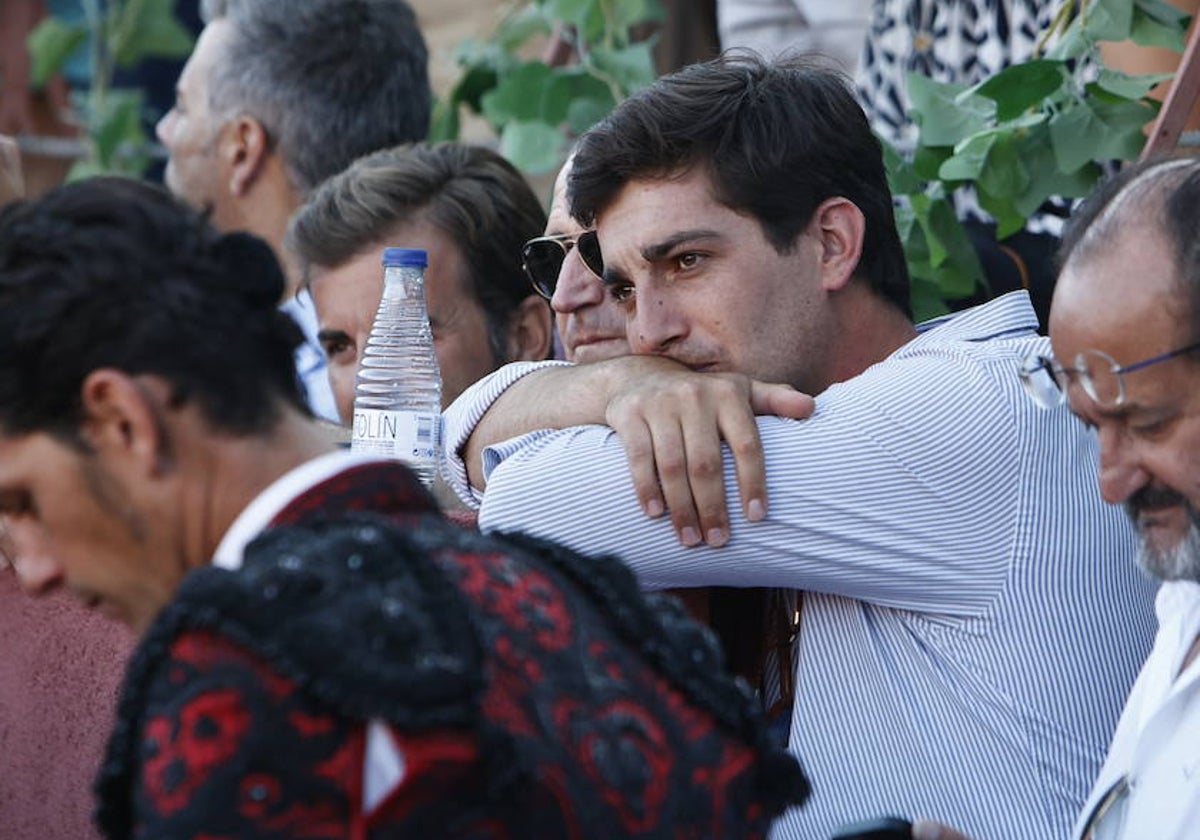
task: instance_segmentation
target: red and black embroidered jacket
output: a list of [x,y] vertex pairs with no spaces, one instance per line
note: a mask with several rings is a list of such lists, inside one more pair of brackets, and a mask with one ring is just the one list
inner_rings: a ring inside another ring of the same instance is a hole
[[[97,782],[99,824],[109,838],[512,838],[604,838],[762,838],[774,816],[807,796],[808,785],[794,759],[769,745],[749,691],[726,675],[712,637],[666,598],[643,595],[629,570],[611,559],[586,559],[555,546],[519,537],[487,537],[448,524],[405,469],[387,464],[350,469],[300,497],[246,550],[244,567],[236,572],[210,567],[192,572],[142,642],[131,663],[108,756]],[[368,811],[362,804],[368,721],[384,722],[404,759],[400,783]]]

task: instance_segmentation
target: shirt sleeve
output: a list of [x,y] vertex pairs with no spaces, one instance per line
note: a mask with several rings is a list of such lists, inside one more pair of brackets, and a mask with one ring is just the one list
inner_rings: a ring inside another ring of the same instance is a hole
[[667,518],[648,520],[636,502],[621,442],[610,428],[590,426],[525,437],[490,449],[485,457],[496,460],[481,507],[480,526],[485,531],[520,531],[561,542],[588,555],[614,554],[628,562],[646,588],[722,585],[783,587],[830,593],[899,608],[977,615],[985,611],[1006,582],[1017,524],[1022,470],[1013,393],[1020,397],[1015,373],[940,353],[889,360],[821,395],[815,415],[805,422],[764,416],[758,420],[766,460],[769,510],[767,520],[751,524],[742,516],[731,459],[726,451],[725,480],[731,520],[730,542],[720,549],[681,546]]
[[463,503],[472,509],[478,509],[482,493],[471,486],[468,479],[466,465],[461,456],[461,450],[488,409],[509,387],[531,372],[543,368],[571,364],[561,361],[519,362],[507,365],[478,381],[461,394],[443,413],[443,443],[444,447],[443,474],[446,481]]

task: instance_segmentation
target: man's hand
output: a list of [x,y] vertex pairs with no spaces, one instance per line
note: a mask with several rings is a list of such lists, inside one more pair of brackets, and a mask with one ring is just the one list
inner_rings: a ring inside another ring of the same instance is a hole
[[638,499],[648,516],[657,517],[667,510],[682,543],[691,547],[703,542],[715,547],[725,544],[729,537],[729,519],[726,504],[721,443],[726,442],[732,451],[743,512],[749,521],[763,520],[767,512],[765,463],[755,415],[771,414],[803,420],[815,409],[812,398],[786,385],[762,383],[739,374],[693,372],[665,360],[657,360],[654,370],[642,370],[612,393],[604,419],[618,434],[625,449]]
[[946,825],[928,820],[921,820],[914,823],[912,830],[912,837],[916,840],[971,840],[966,835]]

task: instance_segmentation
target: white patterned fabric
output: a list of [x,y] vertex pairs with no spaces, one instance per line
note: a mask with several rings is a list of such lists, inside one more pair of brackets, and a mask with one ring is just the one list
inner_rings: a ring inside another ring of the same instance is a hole
[[[730,543],[721,549],[681,547],[668,521],[645,518],[634,496],[621,443],[609,428],[596,426],[533,433],[487,450],[490,473],[479,521],[484,530],[521,531],[559,541],[587,553],[614,553],[626,560],[647,588],[717,585],[805,589],[796,654],[796,694],[789,744],[814,782],[811,803],[779,820],[772,837],[823,839],[844,822],[884,813],[941,819],[985,840],[1063,840],[1100,766],[1118,713],[1153,637],[1153,585],[1134,566],[1135,534],[1122,512],[1101,502],[1097,488],[1097,440],[1065,409],[1042,411],[1023,393],[1017,374],[1019,360],[1031,351],[1050,352],[1024,292],[1015,292],[974,309],[922,325],[919,336],[860,375],[820,394],[816,415],[805,421],[759,418],[768,474],[769,517],[755,524],[741,518],[731,462],[725,475],[732,518]],[[457,400],[447,413],[447,450],[455,453],[502,384],[522,372],[506,368]]]

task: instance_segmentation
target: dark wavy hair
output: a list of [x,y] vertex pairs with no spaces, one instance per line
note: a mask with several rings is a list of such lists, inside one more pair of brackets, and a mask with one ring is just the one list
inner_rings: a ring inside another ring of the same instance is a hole
[[272,429],[284,404],[307,412],[292,355],[302,336],[293,321],[276,308],[286,281],[269,245],[246,233],[219,234],[203,218],[160,188],[128,179],[105,177],[80,181],[54,190],[40,199],[13,203],[0,211],[0,426],[9,434],[43,431],[76,442],[82,418],[81,387],[87,375],[100,368],[160,376],[170,384],[175,406],[194,402],[212,427],[236,434],[256,433]]
[[756,219],[776,251],[787,254],[810,221],[818,204],[839,195],[854,203],[866,217],[863,248],[856,274],[869,282],[871,289],[910,315],[908,270],[895,225],[892,198],[886,179],[881,148],[844,75],[814,60],[799,58],[770,63],[751,53],[737,52],[669,74],[624,102],[580,140],[568,187],[572,215],[589,226],[627,183],[635,179],[669,177],[700,166],[710,174],[718,202]]

